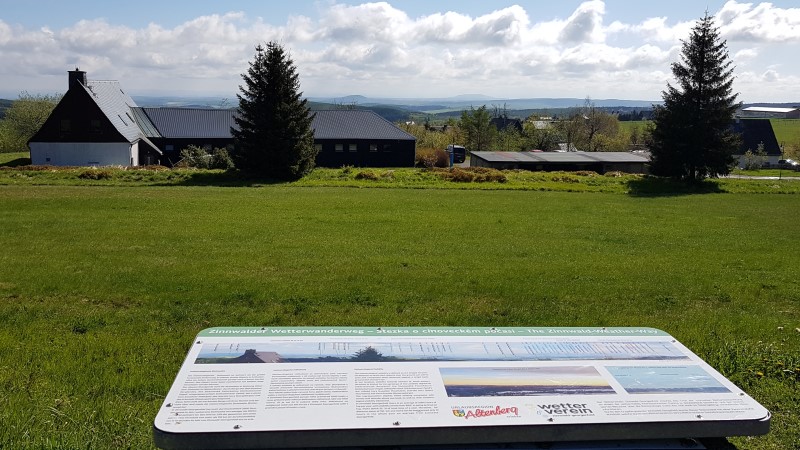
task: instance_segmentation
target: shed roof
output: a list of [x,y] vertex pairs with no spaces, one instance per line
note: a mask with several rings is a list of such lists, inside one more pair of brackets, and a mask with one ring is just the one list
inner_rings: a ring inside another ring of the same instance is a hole
[[476,156],[488,162],[547,163],[583,163],[588,164],[600,162],[603,163],[646,163],[650,160],[645,156],[628,152],[471,152],[471,155]]
[[314,130],[314,139],[339,139],[378,140],[417,140],[414,136],[402,130],[373,111],[367,110],[327,110],[325,111],[315,111],[315,116],[311,125]]
[[776,113],[789,113],[796,110],[800,108],[794,108],[772,107],[766,107],[755,106],[749,107],[743,109],[742,111],[753,112]]

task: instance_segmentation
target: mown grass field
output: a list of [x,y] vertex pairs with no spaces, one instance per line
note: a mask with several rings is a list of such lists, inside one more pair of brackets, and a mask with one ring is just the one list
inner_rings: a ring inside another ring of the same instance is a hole
[[791,145],[796,146],[800,146],[800,120],[796,119],[770,119],[772,127],[779,145],[783,145],[787,146]]
[[[742,449],[787,449],[800,446],[800,256],[797,250],[800,195],[790,193],[798,182],[785,181],[785,194],[730,193],[630,195],[630,191],[558,192],[557,183],[579,191],[587,179],[542,181],[545,190],[501,190],[464,184],[457,190],[440,181],[436,190],[382,175],[337,188],[333,181],[355,176],[347,170],[320,172],[296,185],[150,186],[110,179],[56,178],[55,186],[35,177],[19,179],[20,172],[0,171],[0,298],[0,448],[27,449],[150,448],[153,419],[197,331],[210,326],[297,325],[651,326],[668,331],[767,407],[773,414],[772,431],[765,437],[732,439]],[[67,180],[113,185],[70,186]],[[731,191],[723,184],[712,190]]]

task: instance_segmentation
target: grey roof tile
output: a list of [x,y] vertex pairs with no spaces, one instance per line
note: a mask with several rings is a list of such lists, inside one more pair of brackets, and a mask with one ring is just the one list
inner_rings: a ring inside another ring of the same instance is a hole
[[144,114],[148,117],[160,135],[166,138],[231,138],[231,128],[236,126],[234,119],[237,110],[226,109],[175,108],[164,107],[162,108],[140,108]]
[[145,137],[131,114],[131,108],[137,106],[131,97],[124,93],[117,81],[88,81],[87,85],[83,86],[113,125],[128,141],[132,143]]
[[417,140],[414,136],[402,130],[373,111],[365,110],[327,110],[323,111],[315,111],[315,116],[312,124],[315,139],[351,139],[368,140],[372,139],[391,140]]

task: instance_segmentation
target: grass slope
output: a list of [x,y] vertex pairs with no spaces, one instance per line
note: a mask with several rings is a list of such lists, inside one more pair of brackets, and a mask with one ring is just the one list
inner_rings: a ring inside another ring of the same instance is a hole
[[800,258],[796,249],[800,195],[725,194],[647,197],[592,193],[426,189],[365,189],[278,185],[262,187],[164,187],[0,186],[0,416],[0,448],[149,448],[153,419],[196,332],[209,326],[278,325],[650,326],[667,330],[771,410],[773,429],[766,437],[734,439],[742,448],[781,449],[800,447],[800,331]]

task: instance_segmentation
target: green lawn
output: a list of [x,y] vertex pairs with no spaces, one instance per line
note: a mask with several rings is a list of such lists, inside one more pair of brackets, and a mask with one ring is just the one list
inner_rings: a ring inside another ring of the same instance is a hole
[[19,166],[26,165],[30,164],[30,156],[29,152],[23,152],[1,153],[0,151],[0,166]]
[[0,185],[0,438],[0,449],[149,448],[153,419],[197,331],[210,326],[289,325],[651,326],[669,332],[769,408],[774,429],[766,437],[733,439],[740,448],[783,449],[800,447],[800,255],[796,250],[800,195],[752,194],[636,195],[518,190],[388,189],[273,185],[237,187],[191,186],[54,186]]
[[779,145],[800,145],[800,120],[796,119],[770,119],[772,127]]

